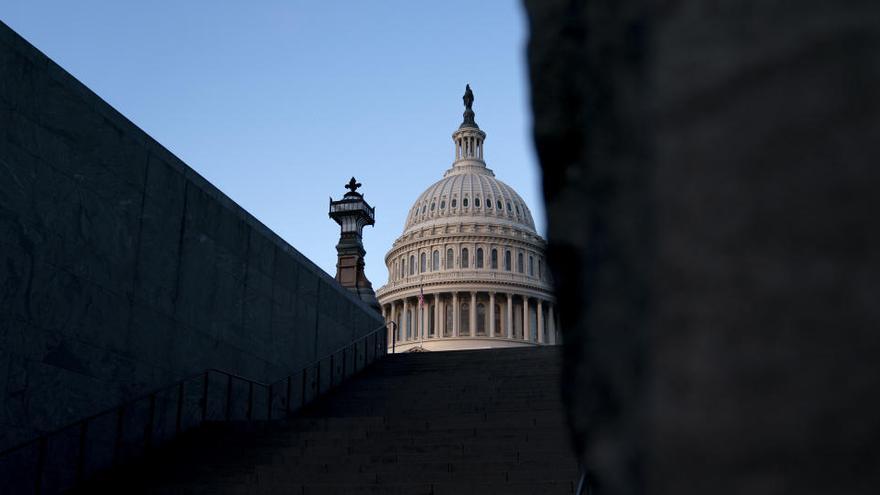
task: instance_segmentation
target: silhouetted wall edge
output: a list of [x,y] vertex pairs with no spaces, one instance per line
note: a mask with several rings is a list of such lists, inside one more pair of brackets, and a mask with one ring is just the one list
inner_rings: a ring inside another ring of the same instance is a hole
[[0,344],[0,382],[4,387],[0,412],[0,450],[181,377],[214,367],[262,381],[277,379],[383,324],[380,316],[268,228],[4,24],[0,23]]

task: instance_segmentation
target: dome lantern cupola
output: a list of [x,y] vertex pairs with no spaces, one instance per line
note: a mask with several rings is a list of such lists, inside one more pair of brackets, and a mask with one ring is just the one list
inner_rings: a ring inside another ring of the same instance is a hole
[[485,168],[485,163],[483,160],[483,145],[486,135],[475,122],[475,113],[472,108],[474,97],[468,83],[463,98],[465,109],[463,122],[455,132],[452,137],[455,144],[455,159],[453,169],[460,166],[465,167],[481,166]]

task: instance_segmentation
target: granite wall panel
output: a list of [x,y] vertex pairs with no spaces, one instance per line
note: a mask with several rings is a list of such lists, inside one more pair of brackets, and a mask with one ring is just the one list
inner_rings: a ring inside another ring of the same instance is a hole
[[[382,325],[381,317],[340,286],[334,280],[24,40],[0,22],[0,394],[0,449],[62,426],[144,392],[212,367],[265,381],[279,379],[353,339]],[[168,405],[162,400],[154,430],[160,435],[168,435]],[[134,437],[144,429],[135,416],[126,430]],[[141,439],[126,438],[135,450]],[[212,415],[220,405],[211,403]]]

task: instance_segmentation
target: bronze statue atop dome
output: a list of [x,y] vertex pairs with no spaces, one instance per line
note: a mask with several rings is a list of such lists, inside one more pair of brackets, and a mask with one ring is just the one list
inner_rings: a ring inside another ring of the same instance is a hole
[[465,111],[463,115],[464,119],[459,128],[467,127],[479,129],[479,127],[475,121],[475,113],[472,108],[474,96],[469,84],[466,84],[465,94],[463,95],[463,99],[465,107]]
[[474,96],[469,84],[466,84],[466,88],[465,93],[463,97],[464,104],[467,110],[472,109],[472,105],[474,100]]

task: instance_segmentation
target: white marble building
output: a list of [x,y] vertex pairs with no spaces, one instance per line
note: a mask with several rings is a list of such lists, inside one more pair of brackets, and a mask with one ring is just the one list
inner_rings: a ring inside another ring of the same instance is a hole
[[468,86],[465,95],[464,123],[453,133],[455,159],[441,180],[428,187],[418,198],[410,210],[403,234],[396,240],[385,258],[389,273],[388,283],[376,292],[385,320],[398,322],[397,335],[389,334],[389,347],[395,346],[396,351],[468,349],[556,344],[558,340],[558,325],[552,289],[545,259],[545,240],[536,232],[529,208],[513,189],[496,178],[483,159],[485,134],[475,122],[472,107],[473,96]]

